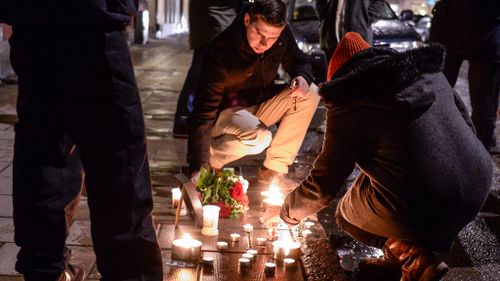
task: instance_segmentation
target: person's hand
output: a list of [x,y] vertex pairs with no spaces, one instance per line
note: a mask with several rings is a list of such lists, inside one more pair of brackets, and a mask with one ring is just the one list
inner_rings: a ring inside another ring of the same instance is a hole
[[292,89],[292,93],[291,96],[294,97],[305,97],[309,91],[309,86],[306,80],[301,76],[298,76],[291,80],[290,87]]
[[200,171],[196,171],[191,174],[191,179],[190,179],[192,183],[196,186],[199,178],[200,176]]
[[281,207],[279,206],[270,206],[272,207],[268,207],[264,214],[261,218],[261,222],[265,225],[266,228],[277,227],[279,223],[283,222],[279,215]]

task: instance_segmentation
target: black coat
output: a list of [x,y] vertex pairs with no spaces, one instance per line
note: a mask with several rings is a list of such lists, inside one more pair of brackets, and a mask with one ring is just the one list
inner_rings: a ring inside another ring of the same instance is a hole
[[269,99],[281,91],[284,85],[274,85],[280,63],[291,77],[303,76],[309,84],[312,80],[312,71],[308,56],[299,49],[289,28],[285,28],[273,46],[263,54],[259,55],[254,53],[247,41],[245,28],[243,22],[244,9],[243,13],[222,33],[208,45],[197,90],[195,94],[194,108],[189,118],[190,129],[188,141],[188,153],[187,158],[191,171],[197,171],[202,166],[208,167],[211,132],[213,124],[221,110],[234,105],[247,106],[256,105]]
[[433,46],[400,53],[390,49],[370,48],[360,53],[342,67],[320,91],[328,105],[327,126],[323,148],[306,180],[296,189],[286,197],[281,216],[287,222],[294,223],[326,206],[335,196],[357,164],[361,172],[344,199],[350,203],[339,210],[349,222],[366,231],[382,236],[413,240],[427,240],[443,235],[454,235],[475,217],[487,196],[492,180],[492,165],[490,156],[476,136],[471,120],[461,100],[441,72],[444,51],[442,47]]
[[465,59],[500,61],[500,1],[496,0],[442,0],[437,2],[433,10],[433,16],[430,33],[430,40],[433,42],[439,42],[445,46],[448,54]]
[[35,31],[39,29],[60,31],[61,29],[70,32],[75,32],[75,29],[82,30],[90,30],[94,29],[107,31],[122,30],[129,24],[131,18],[136,12],[138,5],[138,0],[95,0],[91,1],[87,0],[0,0],[0,22],[5,22],[18,28],[26,27],[28,30]]

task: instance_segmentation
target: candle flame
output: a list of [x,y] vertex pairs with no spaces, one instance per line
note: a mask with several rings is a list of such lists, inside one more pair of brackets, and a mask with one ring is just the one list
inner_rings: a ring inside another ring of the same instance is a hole
[[183,233],[183,239],[187,240],[191,240],[191,237],[189,233],[185,233],[184,235]]

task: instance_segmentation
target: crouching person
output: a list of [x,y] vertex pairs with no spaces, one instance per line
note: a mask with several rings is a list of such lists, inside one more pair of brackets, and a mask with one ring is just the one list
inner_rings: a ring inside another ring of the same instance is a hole
[[439,46],[431,46],[400,53],[391,49],[371,47],[356,33],[347,33],[336,50],[330,62],[329,73],[334,77],[319,90],[328,107],[327,124],[324,146],[307,178],[287,196],[280,212],[280,218],[291,225],[327,206],[337,193],[356,164],[362,172],[339,203],[336,213],[338,225],[355,239],[371,246],[382,248],[385,255],[383,259],[367,260],[360,264],[360,268],[397,269],[403,280],[439,280],[449,269],[436,254],[448,251],[460,230],[476,216],[487,197],[492,179],[492,163],[487,151],[475,135],[475,130],[464,105],[441,72],[444,50]]

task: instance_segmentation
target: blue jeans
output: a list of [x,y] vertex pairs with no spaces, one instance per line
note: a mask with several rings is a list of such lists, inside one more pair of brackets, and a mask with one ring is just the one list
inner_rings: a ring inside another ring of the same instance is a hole
[[[11,42],[11,60],[19,79],[19,89],[17,111],[19,120],[15,127],[15,137],[13,171],[13,193],[15,241],[20,248],[16,268],[28,280],[57,280],[64,268],[64,245],[69,225],[70,214],[81,189],[84,169],[91,220],[91,231],[98,270],[103,276],[101,280],[162,280],[162,263],[151,214],[153,205],[145,138],[143,115],[127,44],[123,33],[118,31],[109,33],[83,29],[72,32],[15,28]],[[80,153],[81,161],[75,149]]]

